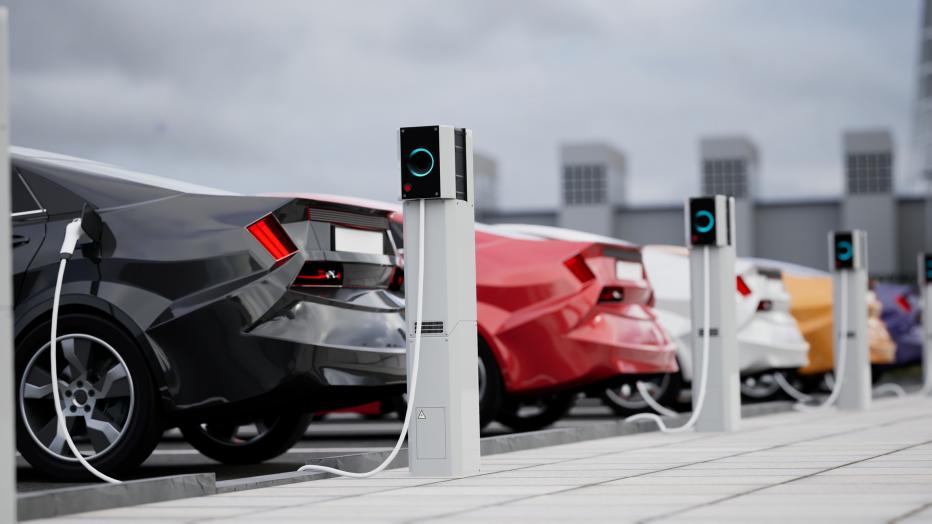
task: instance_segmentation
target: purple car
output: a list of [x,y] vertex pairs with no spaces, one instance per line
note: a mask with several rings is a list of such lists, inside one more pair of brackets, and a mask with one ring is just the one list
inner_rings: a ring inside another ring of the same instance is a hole
[[922,358],[922,343],[921,322],[918,296],[915,287],[910,285],[883,283],[876,283],[873,289],[883,306],[881,317],[897,346],[894,366],[900,366],[920,363]]

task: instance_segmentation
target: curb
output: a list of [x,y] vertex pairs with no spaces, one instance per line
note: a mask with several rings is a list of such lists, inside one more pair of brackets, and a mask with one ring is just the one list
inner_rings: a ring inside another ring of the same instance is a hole
[[17,495],[17,518],[21,521],[52,517],[98,510],[216,494],[215,473],[200,473],[129,481],[119,484],[104,484],[24,493]]

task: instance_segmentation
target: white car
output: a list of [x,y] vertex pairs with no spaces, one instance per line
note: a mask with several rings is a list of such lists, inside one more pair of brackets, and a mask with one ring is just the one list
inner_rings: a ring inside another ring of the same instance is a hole
[[[741,391],[745,396],[756,399],[768,398],[780,392],[773,373],[780,370],[793,370],[807,365],[809,347],[789,309],[789,296],[784,287],[779,269],[766,267],[755,261],[739,258],[736,262],[736,306],[739,367],[742,377]],[[693,376],[693,367],[690,310],[690,275],[687,249],[679,246],[648,245],[642,248],[643,261],[655,294],[655,314],[676,344],[680,371],[680,377],[653,377],[647,385],[652,396],[659,401],[679,400],[680,380],[690,382]],[[500,224],[493,227],[517,233],[564,240],[593,240],[631,245],[621,240],[556,227],[519,224]],[[632,383],[606,391],[605,399],[617,412],[626,413],[640,411],[647,407]]]

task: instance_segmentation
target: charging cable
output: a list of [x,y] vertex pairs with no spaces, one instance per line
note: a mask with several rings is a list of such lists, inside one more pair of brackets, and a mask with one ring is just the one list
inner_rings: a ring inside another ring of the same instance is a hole
[[307,465],[300,467],[298,471],[318,471],[353,478],[368,478],[386,469],[399,453],[407,435],[414,406],[416,388],[418,375],[420,346],[422,326],[423,298],[423,290],[425,267],[424,253],[425,229],[425,202],[422,198],[419,202],[418,239],[418,256],[417,297],[417,309],[415,323],[413,362],[411,368],[411,378],[408,396],[409,400],[405,414],[402,430],[394,447],[389,455],[379,466],[368,472],[350,472],[322,465]]
[[[628,418],[628,421],[646,420],[655,421],[663,433],[677,433],[686,431],[692,428],[696,423],[704,405],[708,381],[710,354],[709,356],[710,308],[710,250],[709,246],[703,246],[703,312],[703,332],[701,353],[702,363],[698,394],[696,404],[690,417],[682,426],[671,428],[667,427],[663,419],[654,413],[641,413]],[[647,403],[656,409],[654,405],[659,406],[648,393],[643,385],[639,383],[638,388]]]
[[647,405],[659,413],[663,416],[673,417],[679,415],[679,413],[662,405],[653,398],[650,392],[647,388],[647,384],[642,381],[637,381],[636,386],[637,390],[640,394]]
[[68,430],[60,396],[58,382],[57,349],[58,335],[57,337],[60,299],[64,273],[67,263],[73,254],[75,248],[82,235],[82,220],[78,218],[67,224],[64,238],[60,252],[60,262],[53,300],[50,347],[51,361],[51,380],[53,400],[59,430],[63,435],[68,446],[75,458],[87,471],[103,481],[114,484],[118,484],[122,482],[99,471],[88,462],[77,448]]
[[799,411],[810,412],[820,411],[831,407],[836,402],[840,394],[844,378],[847,356],[848,306],[847,299],[848,289],[847,272],[843,271],[839,273],[840,287],[840,314],[838,342],[838,356],[834,383],[829,397],[820,405],[812,406],[806,404],[812,397],[796,390],[781,376],[777,374],[777,382],[785,392],[798,401],[793,407]]

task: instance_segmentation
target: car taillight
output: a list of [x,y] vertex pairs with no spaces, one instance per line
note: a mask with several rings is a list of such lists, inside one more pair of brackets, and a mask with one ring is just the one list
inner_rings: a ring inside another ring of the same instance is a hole
[[896,303],[901,310],[905,313],[911,313],[912,307],[907,298],[903,294],[899,294],[895,299]]
[[739,275],[736,280],[737,291],[743,296],[746,297],[751,294],[751,289],[747,285],[743,278]]
[[297,251],[297,248],[280,223],[275,216],[270,214],[260,219],[247,227],[246,228],[277,262],[286,258]]
[[564,265],[569,269],[580,282],[585,283],[595,278],[595,276],[590,269],[581,255],[577,255],[564,261]]
[[763,312],[771,311],[773,308],[773,302],[770,300],[761,300],[758,305],[757,310]]
[[396,291],[404,291],[404,270],[400,267],[396,267],[393,272],[391,277],[389,286],[389,290]]
[[292,285],[299,288],[322,287],[336,287],[343,285],[343,269],[342,264],[331,262],[307,261],[304,265]]
[[624,301],[624,296],[625,296],[623,288],[617,287],[607,287],[602,289],[599,296],[599,302],[620,302]]

